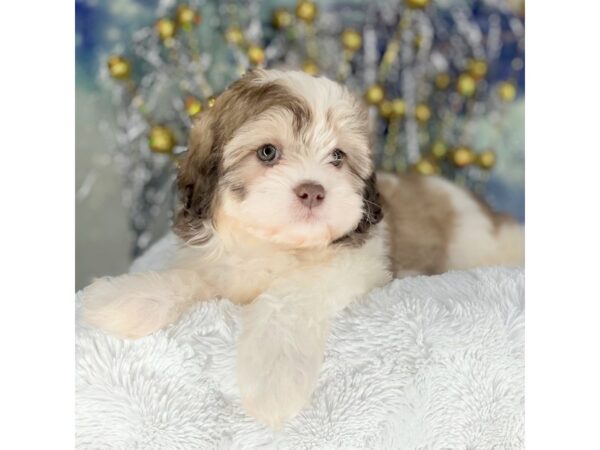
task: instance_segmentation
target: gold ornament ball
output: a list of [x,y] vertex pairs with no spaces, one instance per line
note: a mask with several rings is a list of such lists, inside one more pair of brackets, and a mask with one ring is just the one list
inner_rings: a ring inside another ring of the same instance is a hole
[[287,10],[279,8],[274,11],[272,17],[272,22],[273,26],[277,29],[284,29],[289,27],[292,23],[292,16]]
[[126,59],[121,56],[114,55],[109,57],[107,63],[110,75],[114,78],[120,80],[124,80],[129,78],[131,71],[131,65]]
[[451,158],[454,165],[458,167],[463,167],[467,166],[471,164],[475,161],[475,155],[472,150],[466,147],[457,147],[452,153]]
[[360,49],[362,45],[362,38],[361,34],[354,29],[349,28],[349,29],[344,30],[341,37],[342,43],[345,49],[354,52]]
[[400,98],[396,98],[392,100],[391,105],[392,110],[391,111],[391,117],[394,118],[403,118],[406,112],[406,104],[404,100]]
[[151,128],[148,139],[149,145],[152,151],[159,153],[170,153],[176,144],[175,138],[171,130],[164,126],[160,125],[156,125]]
[[517,92],[516,87],[513,83],[509,82],[502,82],[498,88],[498,93],[501,99],[505,102],[509,102],[513,101],[516,97]]
[[365,97],[368,104],[373,105],[379,104],[383,100],[385,95],[384,90],[382,86],[378,84],[374,84],[369,86],[365,94]]
[[480,153],[477,157],[477,162],[478,166],[485,170],[489,170],[493,168],[496,162],[496,155],[494,151],[490,150],[487,150]]
[[388,119],[391,117],[393,109],[392,106],[392,102],[388,100],[383,100],[379,105],[378,110],[379,108],[379,113],[383,118]]
[[468,71],[472,77],[476,80],[480,80],[480,79],[484,78],[487,73],[488,69],[487,63],[483,60],[479,59],[471,59],[468,63]]
[[430,120],[431,116],[431,111],[429,107],[424,104],[420,104],[416,106],[415,112],[415,116],[418,121],[422,123],[424,123]]
[[176,30],[176,26],[175,22],[171,19],[167,18],[162,18],[157,21],[155,25],[156,30],[161,40],[165,41],[174,37]]
[[448,150],[447,145],[442,141],[439,140],[434,142],[431,148],[431,154],[437,159],[442,159],[446,157]]
[[469,73],[464,73],[459,76],[457,83],[457,89],[460,94],[466,97],[471,97],[475,94],[476,88],[476,81]]
[[184,30],[189,31],[194,25],[198,25],[201,20],[201,16],[193,9],[187,5],[180,5],[177,10],[176,16],[177,22]]
[[447,89],[450,83],[450,76],[446,73],[440,73],[436,75],[435,80],[435,84],[437,88],[443,90]]
[[196,98],[192,96],[188,96],[185,101],[185,108],[187,113],[189,117],[194,117],[202,111],[202,105],[200,101]]
[[423,158],[415,164],[414,169],[419,174],[427,176],[432,175],[439,173],[439,168],[434,162],[427,158]]
[[427,7],[430,2],[430,0],[407,0],[406,3],[409,8],[414,9],[423,9]]
[[309,23],[313,22],[317,14],[317,7],[312,1],[306,0],[301,0],[297,3],[296,10],[296,16],[305,22]]
[[226,30],[225,35],[226,40],[231,43],[234,44],[238,45],[242,43],[244,39],[243,34],[240,28],[238,27],[231,27]]
[[320,70],[316,63],[312,60],[308,60],[303,63],[302,68],[303,71],[308,74],[314,76],[318,75]]
[[264,51],[261,46],[256,45],[251,45],[248,49],[247,51],[247,55],[249,59],[250,62],[255,65],[259,65],[264,63],[265,57]]
[[210,109],[211,108],[215,105],[216,99],[216,97],[212,96],[210,96],[207,100],[207,105]]

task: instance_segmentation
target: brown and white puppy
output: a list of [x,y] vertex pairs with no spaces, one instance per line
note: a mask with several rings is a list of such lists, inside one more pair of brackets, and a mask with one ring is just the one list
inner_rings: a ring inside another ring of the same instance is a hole
[[493,264],[520,264],[523,257],[523,237],[521,227],[495,213],[463,189],[439,178],[381,176],[377,184],[372,163],[367,110],[347,89],[327,79],[296,72],[254,71],[246,74],[219,97],[213,108],[203,113],[192,130],[188,153],[180,167],[179,182],[182,204],[173,227],[182,240],[176,264],[164,272],[140,273],[97,280],[85,290],[84,316],[87,321],[116,336],[138,339],[175,321],[192,303],[221,296],[243,305],[243,329],[237,345],[237,373],[243,404],[248,412],[262,422],[275,427],[297,413],[309,399],[318,379],[331,316],[354,300],[390,281],[393,275],[426,274]]

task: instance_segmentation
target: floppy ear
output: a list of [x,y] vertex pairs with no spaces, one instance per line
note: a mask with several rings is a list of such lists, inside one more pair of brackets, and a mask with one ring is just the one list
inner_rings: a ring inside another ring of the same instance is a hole
[[364,214],[355,231],[357,233],[366,233],[371,225],[374,225],[380,222],[383,218],[383,211],[381,205],[376,183],[376,175],[374,170],[370,177],[365,182],[365,187],[363,195],[363,206]]
[[199,120],[194,125],[191,131],[188,146],[188,151],[180,163],[177,181],[181,206],[175,219],[174,230],[179,236],[188,241],[195,238],[204,226],[204,221],[212,217],[213,208],[217,186],[221,169],[221,156],[214,146],[213,115],[210,110],[200,116]]

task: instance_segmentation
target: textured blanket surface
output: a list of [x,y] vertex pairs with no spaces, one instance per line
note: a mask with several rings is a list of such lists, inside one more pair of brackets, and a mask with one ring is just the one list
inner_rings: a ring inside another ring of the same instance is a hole
[[[523,447],[524,412],[524,277],[521,269],[493,268],[396,280],[351,306],[334,319],[319,383],[309,405],[280,431],[274,432],[256,422],[242,411],[235,376],[235,340],[240,330],[239,307],[223,300],[199,304],[173,326],[137,341],[124,341],[109,337],[77,320],[76,355],[76,442],[79,449],[242,449],[265,448],[296,449],[507,449]],[[131,269],[159,268],[172,252],[172,238],[167,238]]]

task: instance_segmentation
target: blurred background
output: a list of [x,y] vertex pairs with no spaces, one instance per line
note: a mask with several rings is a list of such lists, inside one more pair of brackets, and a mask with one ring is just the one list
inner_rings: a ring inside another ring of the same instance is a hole
[[314,0],[268,1],[76,0],[76,289],[81,289],[95,276],[123,274],[136,256],[167,232],[176,198],[173,184],[179,156],[185,152],[187,132],[194,118],[209,107],[222,90],[249,67],[287,67],[327,76],[346,84],[369,103],[374,126],[376,163],[381,170],[396,172],[415,171],[426,175],[439,174],[464,185],[486,198],[496,209],[510,213],[524,222],[524,0]]

